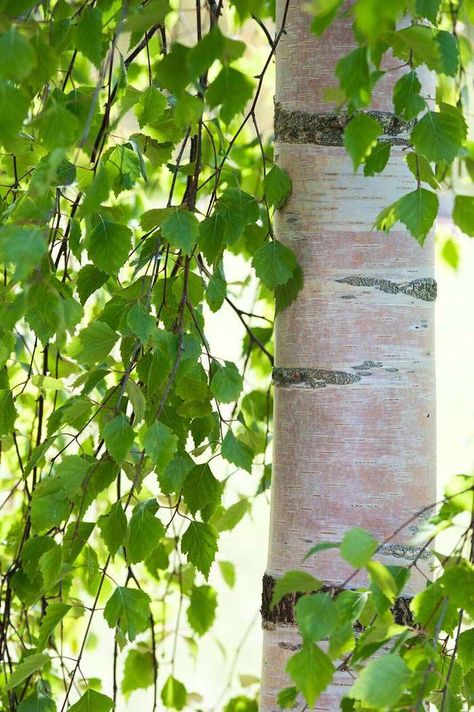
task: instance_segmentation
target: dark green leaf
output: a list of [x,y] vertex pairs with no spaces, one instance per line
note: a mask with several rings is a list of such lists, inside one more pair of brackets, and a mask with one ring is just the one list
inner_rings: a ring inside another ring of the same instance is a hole
[[127,259],[129,253],[131,248],[131,231],[127,226],[108,220],[103,214],[98,214],[91,222],[91,226],[86,238],[86,243],[88,254],[91,260],[99,269],[108,274],[116,275]]
[[163,235],[172,246],[181,249],[185,254],[190,255],[198,239],[199,229],[199,223],[194,214],[188,211],[180,209],[175,209],[173,213],[164,220],[161,225],[161,230]]
[[453,222],[467,235],[474,238],[474,197],[468,196],[456,195],[453,212]]
[[354,170],[357,170],[359,166],[370,153],[380,135],[384,134],[382,126],[378,120],[368,114],[361,113],[355,116],[347,126],[344,132],[344,144],[353,161]]
[[100,516],[97,522],[103,539],[106,544],[110,554],[113,558],[119,548],[126,544],[127,528],[127,520],[121,502],[114,503],[107,514]]
[[165,529],[163,524],[155,515],[157,508],[156,501],[152,499],[138,504],[134,509],[130,522],[128,543],[127,550],[128,560],[132,563],[137,563],[144,560],[158,545],[165,535]]
[[251,472],[254,455],[252,451],[245,443],[240,440],[229,430],[223,440],[221,452],[223,458],[240,468],[244,469],[249,472]]
[[283,206],[290,195],[292,186],[291,181],[286,171],[274,165],[264,179],[263,183],[264,193],[268,203],[274,208],[279,209]]
[[232,403],[238,399],[242,390],[243,384],[242,378],[235,364],[226,361],[224,367],[218,366],[216,371],[211,381],[211,390],[216,399],[220,402],[225,403]]
[[206,98],[210,107],[221,106],[220,115],[224,123],[228,124],[234,117],[238,113],[243,111],[248,101],[251,99],[253,91],[253,84],[246,75],[235,69],[228,66],[224,66],[218,75],[210,85],[206,93]]
[[282,285],[288,282],[297,266],[296,258],[291,250],[280,242],[276,240],[271,240],[262,247],[257,250],[253,258],[252,263],[257,276],[270,289],[274,289],[277,285]]
[[102,434],[108,451],[115,461],[119,464],[123,462],[128,454],[130,449],[133,444],[135,435],[127,417],[122,412],[105,425],[102,431]]
[[462,114],[454,107],[447,104],[441,104],[438,112],[427,112],[412,130],[411,141],[416,151],[425,156],[428,161],[441,161],[452,162],[457,155],[466,135],[467,127]]

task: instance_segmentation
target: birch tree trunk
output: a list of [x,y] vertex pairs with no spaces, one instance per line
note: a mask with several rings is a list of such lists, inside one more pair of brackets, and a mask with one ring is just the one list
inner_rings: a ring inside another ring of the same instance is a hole
[[[261,712],[277,711],[276,693],[291,684],[283,668],[300,641],[294,624],[292,600],[272,611],[268,604],[274,580],[293,568],[306,569],[330,585],[342,583],[350,571],[331,549],[303,562],[309,547],[316,542],[340,540],[348,527],[366,527],[381,542],[417,511],[435,500],[436,476],[435,460],[434,281],[432,239],[422,249],[400,225],[388,235],[371,229],[378,211],[415,187],[403,159],[403,128],[392,114],[391,91],[398,72],[391,72],[377,86],[372,107],[386,129],[385,139],[393,143],[391,162],[382,175],[370,179],[355,173],[341,141],[347,117],[333,114],[324,97],[326,88],[335,85],[334,72],[337,60],[354,47],[350,19],[339,21],[320,39],[311,36],[304,0],[291,1],[285,31],[278,49],[275,124],[278,164],[289,172],[293,185],[293,194],[277,218],[277,238],[294,249],[304,273],[304,287],[295,303],[277,317],[276,336],[274,466],[269,554],[263,594],[264,645]],[[420,551],[409,542],[416,528],[416,521],[380,552],[382,563],[407,565]],[[317,703],[316,710],[337,710],[345,687],[352,683],[342,673]],[[422,574],[415,572],[397,607],[402,611],[411,595],[425,585]],[[276,0],[281,22],[285,0]],[[362,575],[351,586],[366,583]]]

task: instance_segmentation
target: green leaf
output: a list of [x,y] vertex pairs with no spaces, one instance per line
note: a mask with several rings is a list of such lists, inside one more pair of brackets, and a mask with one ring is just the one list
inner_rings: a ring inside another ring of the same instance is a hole
[[231,588],[235,587],[236,578],[236,574],[235,567],[233,563],[228,561],[219,561],[218,563],[221,574],[223,579],[227,585]]
[[458,269],[460,258],[458,245],[452,239],[448,238],[444,243],[442,250],[442,257],[445,262],[451,266],[454,270]]
[[148,688],[153,684],[155,676],[154,660],[152,652],[143,647],[136,649],[129,649],[125,663],[122,681],[122,692],[126,697],[135,690]]
[[383,133],[383,128],[379,121],[370,115],[362,113],[355,116],[347,126],[344,132],[344,144],[353,161],[354,170],[356,171],[359,166],[370,153],[377,140]]
[[313,593],[319,590],[324,584],[307,572],[296,570],[290,570],[285,573],[284,576],[276,581],[272,597],[271,606],[273,607],[279,603],[282,598],[288,594],[295,593]]
[[296,604],[296,620],[301,633],[305,641],[312,643],[322,640],[330,633],[336,625],[338,620],[338,611],[329,593],[318,593],[311,595],[301,597]]
[[178,438],[170,428],[159,421],[154,421],[147,431],[143,443],[148,455],[159,472],[164,472],[172,460],[178,445]]
[[114,628],[117,624],[123,632],[127,635],[129,640],[133,641],[138,635],[146,630],[149,624],[150,610],[150,597],[144,592],[140,590],[123,587],[117,587],[112,595],[107,602],[104,611],[104,617],[110,627]]
[[118,145],[108,153],[107,158],[106,167],[107,175],[116,197],[123,191],[132,189],[135,185],[140,176],[144,175],[144,165],[136,151],[125,145]]
[[193,586],[190,598],[190,604],[187,611],[187,616],[189,624],[198,635],[204,635],[212,626],[215,619],[217,604],[217,593],[213,587],[206,585],[201,586]]
[[208,103],[211,108],[220,106],[220,115],[224,123],[229,124],[236,114],[243,111],[247,103],[251,99],[253,92],[253,83],[246,75],[232,67],[224,66],[214,80],[209,86],[206,93],[206,98]]
[[302,650],[291,657],[286,666],[286,670],[300,692],[304,697],[309,707],[312,708],[318,698],[330,683],[335,672],[335,668],[327,655],[321,651],[319,647],[310,643],[304,643]]
[[32,71],[36,65],[36,58],[35,53],[31,45],[28,41],[18,30],[13,24],[7,31],[4,31],[0,37],[0,79],[9,80],[20,80],[26,78]]
[[5,81],[0,81],[0,105],[9,107],[8,112],[0,112],[0,142],[4,145],[8,145],[10,141],[14,141],[16,136],[20,130],[27,116],[30,104],[27,95],[20,89]]
[[439,189],[439,184],[429,163],[424,157],[413,152],[410,152],[404,157],[410,170],[417,180],[428,183],[435,190]]
[[355,108],[361,108],[367,106],[370,102],[371,98],[370,75],[367,57],[367,49],[364,47],[359,47],[343,57],[337,64],[336,69],[336,75],[339,80],[341,88],[347,97],[353,104]]
[[208,263],[213,264],[216,259],[220,254],[225,244],[226,233],[227,229],[227,223],[224,217],[218,213],[215,214],[204,220],[199,224],[198,244]]
[[63,105],[52,98],[48,103],[35,122],[44,147],[48,150],[52,150],[56,148],[66,148],[75,143],[79,138],[81,130],[81,126],[77,117]]
[[17,712],[57,712],[56,704],[49,694],[49,688],[43,681],[39,680],[37,683],[36,690],[29,696],[21,702],[17,709]]
[[97,212],[100,208],[101,204],[107,200],[109,196],[111,188],[108,176],[107,171],[103,164],[101,164],[98,170],[94,175],[92,183],[86,188],[84,199],[80,207],[80,213],[81,217],[90,215]]
[[17,416],[16,410],[14,404],[12,393],[10,390],[0,389],[0,437],[11,434],[14,431],[15,423]]
[[49,656],[45,654],[32,654],[25,658],[17,664],[13,672],[9,678],[5,689],[8,691],[18,686],[32,675],[41,670],[50,660]]
[[38,652],[41,652],[46,647],[49,638],[54,629],[68,612],[71,608],[71,606],[60,602],[52,603],[48,604],[45,615],[42,619],[38,637],[37,648]]
[[273,290],[276,286],[285,284],[291,277],[297,266],[295,255],[290,249],[277,240],[271,240],[256,251],[252,261],[252,265],[255,270],[257,276],[269,289]]
[[371,176],[383,172],[390,158],[391,147],[389,142],[385,141],[378,141],[367,156],[364,162],[364,176]]
[[132,232],[127,226],[108,220],[103,214],[97,214],[92,221],[86,237],[86,245],[88,254],[92,262],[101,270],[110,275],[116,275],[127,259],[131,248],[131,240]]
[[[331,25],[337,14],[339,9],[343,5],[343,0],[323,0],[325,1],[320,1],[313,5],[312,9],[313,15],[313,19],[311,25],[311,30],[316,36],[320,36]],[[291,690],[295,688],[287,688]],[[281,705],[282,708],[285,708]]]
[[135,106],[135,112],[140,126],[142,129],[145,125],[149,125],[153,126],[163,115],[168,105],[168,102],[165,96],[156,88],[152,86],[146,89],[141,96],[139,101]]
[[280,690],[277,695],[277,702],[280,709],[293,709],[296,705],[297,701],[298,691],[295,687],[287,687]]
[[223,304],[227,295],[227,284],[223,275],[223,271],[221,271],[216,274],[216,269],[208,283],[205,298],[212,312],[217,312]]
[[88,298],[104,284],[108,280],[108,275],[91,264],[87,264],[78,272],[76,286],[80,301],[84,305]]
[[290,278],[285,284],[276,286],[274,291],[275,297],[275,313],[278,314],[295,301],[303,286],[304,281],[302,269],[298,265],[293,272]]
[[183,485],[185,480],[196,464],[186,452],[178,452],[170,462],[164,473],[159,473],[159,478],[161,489],[164,494],[168,495],[174,492],[179,493]]
[[97,67],[100,67],[104,52],[103,42],[102,15],[99,9],[92,7],[86,7],[81,14],[79,22],[76,29],[76,44],[79,51]]
[[134,508],[129,527],[129,534],[127,550],[128,561],[133,564],[144,560],[158,545],[164,537],[166,532],[163,524],[155,515],[157,508],[156,500],[153,499],[140,503]]
[[274,165],[264,179],[263,184],[264,193],[268,203],[276,209],[280,209],[284,205],[291,193],[292,184],[287,172],[276,165]]
[[36,485],[31,502],[31,520],[34,531],[40,531],[53,526],[57,526],[68,516],[73,498],[80,490],[90,464],[88,461],[76,455],[64,457],[60,464],[56,468],[56,475],[44,479]]
[[458,154],[466,135],[467,129],[465,119],[458,109],[447,104],[441,104],[439,112],[427,112],[415,126],[412,131],[410,140],[417,152],[425,156],[428,161],[444,161],[451,163]]
[[119,464],[123,462],[128,454],[134,442],[135,434],[131,426],[128,419],[122,412],[103,426],[102,434],[108,451],[114,460]]
[[207,579],[217,551],[217,541],[218,537],[216,529],[212,526],[208,524],[199,522],[191,522],[181,539],[181,551],[187,555],[188,561],[196,567]]
[[229,429],[222,443],[221,454],[224,459],[240,468],[250,472],[252,471],[252,465],[254,454],[250,448],[245,443],[240,440]]
[[187,699],[187,692],[185,686],[179,681],[172,676],[169,676],[161,692],[161,699],[166,708],[171,708],[179,711],[185,707]]
[[458,622],[458,614],[456,606],[447,598],[444,590],[438,580],[429,585],[424,590],[419,592],[412,600],[410,604],[410,608],[414,616],[416,622],[420,624],[422,628],[427,630],[431,634],[436,630],[443,630],[449,633],[453,631]]
[[135,336],[144,344],[146,344],[156,328],[155,318],[150,314],[140,302],[136,302],[129,311],[127,315],[127,325]]
[[191,255],[194,247],[198,239],[199,229],[199,223],[194,214],[186,210],[176,208],[173,213],[162,222],[161,227],[162,234],[172,246],[180,249],[187,255]]
[[204,464],[196,465],[186,478],[182,490],[185,501],[190,511],[194,516],[199,509],[204,520],[208,520],[210,515],[216,508],[220,501],[222,494],[222,485],[213,475],[211,470],[208,464]]
[[461,559],[458,563],[454,563],[445,569],[443,576],[438,581],[451,602],[460,609],[464,610],[470,618],[474,618],[474,566],[470,561]]
[[396,212],[398,218],[408,229],[412,235],[422,246],[428,233],[432,227],[438,213],[439,201],[436,194],[423,188],[420,188],[412,192],[403,196],[397,203]]
[[396,600],[399,592],[397,584],[390,570],[379,561],[372,560],[367,562],[366,566],[371,582],[376,588],[380,590],[385,598],[392,603]]
[[427,19],[434,24],[436,24],[439,11],[441,3],[441,0],[416,0],[415,10],[418,15]]
[[468,196],[456,195],[453,212],[452,214],[454,223],[467,235],[474,238],[474,197]]
[[216,399],[222,403],[232,403],[238,399],[243,387],[242,377],[234,363],[226,361],[224,367],[218,366],[211,381],[211,390]]
[[74,704],[69,708],[68,712],[108,712],[116,707],[112,699],[92,689],[88,689],[81,697],[79,701]]
[[339,548],[341,544],[334,542],[321,542],[321,543],[314,545],[308,552],[305,557],[305,560],[321,551],[323,551],[334,548]]
[[340,550],[341,555],[349,564],[355,568],[360,568],[365,566],[367,562],[371,559],[378,546],[377,542],[370,533],[363,529],[359,528],[352,528],[346,532],[341,543]]
[[109,354],[119,338],[116,332],[105,323],[100,321],[93,321],[85,328],[80,333],[71,350],[71,354],[81,363],[87,365],[91,365],[104,361]]
[[30,275],[33,270],[39,266],[47,251],[47,243],[44,235],[38,228],[34,227],[11,225],[5,225],[0,228],[0,260],[5,264],[12,264],[14,267],[14,280],[23,280]]
[[471,628],[464,631],[459,635],[457,643],[457,653],[458,659],[463,669],[467,672],[474,668],[474,628]]
[[349,694],[352,698],[360,701],[367,706],[379,709],[393,709],[403,693],[411,675],[410,670],[402,659],[397,654],[386,654],[370,662],[361,671],[358,678],[352,687]]
[[397,31],[393,37],[393,51],[396,56],[414,66],[425,64],[429,69],[452,76],[457,73],[459,58],[458,44],[451,32],[436,30],[423,24],[416,24]]
[[117,551],[120,547],[125,545],[127,536],[127,519],[120,501],[118,501],[111,506],[109,512],[105,515],[101,515],[97,521],[102,537],[108,548],[110,554],[113,558]]

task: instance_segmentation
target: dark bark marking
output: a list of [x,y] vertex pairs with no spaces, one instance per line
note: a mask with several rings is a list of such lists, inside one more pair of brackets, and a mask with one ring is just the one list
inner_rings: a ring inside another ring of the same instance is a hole
[[[276,140],[285,143],[302,143],[318,145],[342,146],[344,130],[350,121],[352,116],[346,112],[330,113],[311,113],[300,111],[286,111],[279,103],[275,103],[275,134]],[[382,125],[384,132],[383,140],[393,144],[408,145],[407,132],[412,128],[413,122],[403,122],[390,112],[370,111],[368,113],[379,121]]]
[[321,369],[307,368],[287,368],[279,367],[273,369],[273,378],[275,385],[280,386],[303,385],[315,388],[320,388],[329,385],[345,385],[354,383],[361,380],[360,374],[353,374],[342,371],[334,371]]
[[429,560],[432,556],[431,552],[428,548],[423,550],[419,547],[406,545],[392,544],[380,546],[377,551],[377,554],[385,556],[391,556],[395,558],[399,558],[412,561],[416,559]]
[[381,291],[394,294],[401,293],[425,301],[435,301],[437,294],[437,283],[435,279],[431,278],[420,278],[404,283],[397,283],[390,280],[371,277],[359,276],[347,277],[335,280],[336,282],[347,284],[357,287],[373,287]]
[[[263,575],[262,588],[262,603],[261,608],[262,624],[264,628],[273,629],[276,624],[292,625],[296,625],[295,608],[297,601],[303,596],[308,594],[300,593],[294,593],[286,594],[275,607],[271,607],[271,601],[276,581],[274,577],[266,573]],[[394,617],[395,623],[401,625],[414,626],[414,620],[410,608],[412,597],[406,596],[400,596],[391,608]],[[327,592],[333,595],[337,595],[338,587],[334,586],[325,586],[318,592]],[[353,625],[355,630],[362,630],[361,624],[357,622]]]

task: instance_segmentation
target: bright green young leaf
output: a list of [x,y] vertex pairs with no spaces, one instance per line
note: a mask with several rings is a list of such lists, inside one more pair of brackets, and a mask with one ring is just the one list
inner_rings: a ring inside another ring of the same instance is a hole
[[126,635],[131,642],[136,638],[138,634],[144,632],[149,625],[150,609],[150,599],[147,593],[140,590],[123,587],[117,587],[112,595],[107,602],[104,611],[104,617],[110,627],[114,628],[117,624]]
[[172,676],[169,676],[161,692],[161,699],[166,708],[169,708],[177,710],[181,710],[185,707],[187,699],[187,692],[185,686],[179,681]]
[[225,582],[230,588],[234,588],[236,580],[236,574],[235,567],[233,563],[228,561],[219,561],[218,563],[219,567],[222,577]]
[[453,212],[452,214],[454,223],[467,235],[474,237],[474,196],[468,196],[456,195]]
[[272,597],[271,605],[272,607],[278,604],[282,598],[288,594],[299,593],[313,593],[319,590],[324,584],[307,572],[296,570],[290,570],[284,574],[284,576],[276,581]]
[[253,258],[252,263],[258,278],[270,289],[274,289],[276,286],[285,284],[291,277],[297,266],[295,255],[290,249],[277,240],[271,240],[257,250]]
[[285,171],[276,165],[274,165],[264,179],[263,183],[264,193],[269,205],[276,209],[280,209],[284,205],[291,193],[291,181],[286,171]]
[[360,673],[358,678],[349,693],[352,698],[358,700],[368,707],[375,707],[379,709],[392,709],[403,693],[411,675],[410,670],[402,659],[397,654],[386,654],[370,662]]
[[378,141],[373,147],[369,154],[365,159],[364,164],[364,176],[373,176],[379,173],[382,173],[386,166],[390,158],[391,146],[389,142],[385,141]]
[[225,366],[218,366],[211,381],[211,390],[216,399],[222,403],[232,403],[238,399],[242,390],[243,384],[242,378],[236,366],[231,362],[225,362]]
[[97,523],[99,527],[102,537],[106,544],[111,556],[114,557],[118,549],[126,543],[127,529],[127,519],[120,500],[112,505],[108,513],[99,517]]
[[298,690],[294,687],[286,687],[279,691],[277,697],[277,702],[280,709],[293,709],[296,705],[298,694]]
[[444,261],[448,264],[455,270],[457,270],[459,265],[460,259],[459,248],[455,241],[449,238],[444,242],[442,250],[442,257]]
[[188,561],[196,567],[207,579],[217,551],[217,532],[213,526],[203,523],[193,521],[188,527],[182,537],[181,542],[181,551],[188,556]]
[[322,0],[313,5],[313,19],[311,25],[311,30],[316,36],[320,36],[332,23],[344,1],[342,0]]
[[346,532],[341,543],[340,550],[341,555],[353,568],[362,568],[371,559],[377,548],[377,542],[370,533],[360,528],[353,528]]
[[115,461],[120,464],[125,460],[134,441],[135,434],[126,417],[122,412],[105,425],[102,431],[102,434],[108,451]]
[[139,648],[133,648],[129,650],[125,661],[124,670],[122,681],[122,693],[127,696],[136,689],[145,689],[151,686],[154,681],[155,673],[153,657],[153,653],[139,644]]
[[74,704],[69,708],[68,712],[109,712],[115,708],[113,700],[109,697],[92,689],[87,689],[85,693],[81,697],[79,701]]
[[206,585],[201,586],[193,586],[191,593],[190,602],[187,612],[188,621],[192,628],[198,635],[202,635],[210,629],[215,619],[217,604],[217,593],[213,587]]
[[91,222],[91,226],[86,238],[86,245],[88,254],[91,260],[98,269],[110,275],[116,275],[126,260],[131,249],[131,231],[127,226],[108,220],[103,214],[98,214]]
[[474,627],[461,632],[457,641],[457,655],[460,663],[464,670],[468,671],[474,668]]
[[296,620],[301,633],[305,641],[312,643],[322,640],[331,632],[337,623],[338,619],[338,614],[337,609],[329,593],[318,593],[307,596],[303,596],[296,602]]
[[353,118],[347,126],[344,132],[344,144],[353,161],[354,170],[356,170],[368,155],[369,155],[377,140],[383,133],[383,128],[379,121],[369,114],[360,113]]
[[312,708],[318,698],[330,683],[335,672],[335,668],[328,656],[317,646],[311,643],[304,643],[302,650],[291,657],[286,666],[286,670],[299,691],[305,699],[309,707]]

